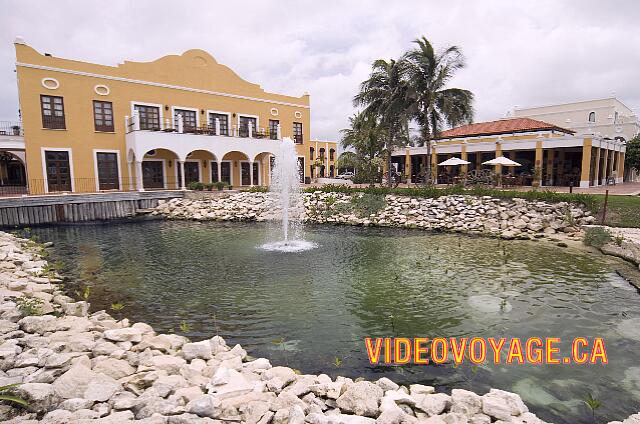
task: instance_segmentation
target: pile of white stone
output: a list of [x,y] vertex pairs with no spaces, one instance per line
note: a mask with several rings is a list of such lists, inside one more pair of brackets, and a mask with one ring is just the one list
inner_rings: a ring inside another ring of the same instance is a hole
[[[385,377],[373,382],[353,380],[342,377],[333,380],[326,375],[301,375],[291,368],[272,366],[268,359],[251,359],[240,345],[230,348],[220,336],[193,343],[184,337],[173,334],[158,334],[147,324],[115,319],[103,311],[88,315],[86,301],[76,302],[61,294],[54,278],[36,276],[44,271],[47,263],[36,253],[30,251],[25,241],[0,231],[0,386],[20,382],[14,393],[29,402],[27,410],[0,403],[0,421],[7,423],[110,423],[137,422],[150,424],[225,423],[353,423],[508,424],[541,423],[516,394],[494,389],[482,396],[469,391],[454,389],[451,394],[435,393],[433,387],[416,384],[402,388]],[[18,307],[24,297],[41,299],[43,315],[23,316],[26,309]],[[624,421],[629,424],[640,422],[639,414]]]
[[[359,202],[357,198],[367,197],[362,193],[348,194],[317,191],[303,194],[300,218],[305,222],[342,224],[347,225],[417,228],[428,230],[459,232],[497,236],[508,239],[540,237],[561,233],[578,235],[580,226],[594,223],[595,218],[581,206],[564,202],[552,203],[519,199],[499,199],[487,196],[481,197],[462,195],[443,196],[438,198],[419,198],[390,195],[384,197],[384,206],[379,210],[373,211],[357,207],[358,203],[366,203],[367,198]],[[278,218],[278,206],[269,193],[256,193],[244,192],[217,198],[201,200],[175,199],[161,203],[153,213],[163,215],[171,219],[238,221],[262,221]]]

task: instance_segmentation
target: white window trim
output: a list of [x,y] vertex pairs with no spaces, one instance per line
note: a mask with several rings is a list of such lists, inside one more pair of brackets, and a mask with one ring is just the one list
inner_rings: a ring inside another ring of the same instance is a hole
[[172,106],[171,109],[171,118],[173,121],[175,114],[175,109],[182,110],[192,111],[196,113],[196,125],[199,129],[200,125],[200,110],[196,108],[185,107],[179,106]]
[[164,129],[164,116],[163,118],[164,105],[160,104],[151,103],[135,101],[131,101],[131,116],[134,116],[135,109],[135,105],[145,106],[158,107],[159,111],[160,129]]
[[254,118],[256,119],[256,128],[253,128],[253,131],[255,131],[260,127],[260,123],[259,116],[255,115],[244,114],[238,113],[237,116],[237,122],[238,130],[240,127],[240,119],[241,117]]
[[185,162],[194,162],[198,163],[198,171],[199,175],[198,182],[202,183],[204,182],[203,179],[202,164],[202,160],[198,159],[186,159]]
[[232,127],[231,114],[230,112],[226,112],[214,110],[207,110],[207,124],[209,124],[210,120],[210,114],[217,114],[226,115],[227,117],[227,135],[231,136],[232,135]]
[[122,175],[120,157],[120,151],[111,149],[93,149],[94,168],[94,172],[96,184],[96,191],[100,192],[99,183],[98,165],[97,158],[97,153],[115,153],[117,156],[118,182],[119,186],[118,190],[121,191],[123,190],[122,183]]
[[[230,164],[230,177],[229,185],[234,186],[234,181],[233,162],[235,161],[231,160],[222,160],[221,163],[225,163],[225,162]],[[219,178],[222,182],[221,178],[221,175],[219,175]]]
[[74,168],[73,163],[72,148],[61,148],[45,147],[41,147],[41,154],[42,166],[44,181],[44,189],[45,193],[49,193],[48,183],[48,179],[46,166],[46,162],[45,151],[57,151],[68,152],[70,173],[71,183],[71,192],[75,192],[75,187]]
[[[165,172],[167,168],[167,166],[166,159],[160,158],[146,158],[142,157],[142,162],[147,161],[158,162],[162,162],[163,164],[163,169],[162,167],[163,175],[163,189],[167,190],[167,172]],[[142,182],[144,189],[144,179]],[[177,178],[177,169],[175,172]]]

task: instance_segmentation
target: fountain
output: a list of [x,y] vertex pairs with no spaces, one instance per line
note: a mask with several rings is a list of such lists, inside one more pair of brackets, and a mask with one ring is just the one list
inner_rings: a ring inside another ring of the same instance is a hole
[[303,240],[302,223],[300,218],[304,208],[300,187],[300,172],[295,145],[292,139],[285,136],[280,146],[280,150],[276,156],[275,165],[272,172],[270,191],[276,198],[280,214],[281,227],[278,232],[277,240],[261,245],[262,249],[270,251],[291,252],[299,252],[316,248],[317,244]]

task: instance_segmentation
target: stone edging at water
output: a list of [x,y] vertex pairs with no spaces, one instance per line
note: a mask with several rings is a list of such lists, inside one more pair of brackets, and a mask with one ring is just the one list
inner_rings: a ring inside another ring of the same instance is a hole
[[[454,389],[451,394],[435,393],[434,388],[417,384],[403,388],[386,378],[371,382],[339,377],[333,380],[326,375],[300,375],[290,368],[271,365],[267,358],[252,359],[240,345],[230,348],[220,336],[194,343],[176,334],[158,334],[147,324],[115,319],[103,311],[88,314],[88,302],[74,300],[62,294],[55,275],[41,276],[47,269],[47,264],[28,241],[0,231],[0,385],[21,383],[14,391],[29,402],[28,411],[0,404],[0,420],[6,423],[42,423],[71,424],[136,422],[150,424],[225,423],[361,424],[371,423],[488,424],[544,423],[530,412],[517,394],[494,389],[482,396],[466,390]],[[44,315],[24,316],[24,299],[40,299],[39,311]],[[624,424],[640,423],[640,413],[625,419]]]
[[[554,203],[521,199],[499,199],[488,196],[478,197],[462,195],[443,196],[438,198],[419,198],[391,195],[374,197],[360,193],[353,194],[317,192],[304,194],[297,211],[304,222],[367,226],[414,228],[439,231],[447,231],[486,235],[510,239],[527,239],[543,237],[553,237],[558,234],[581,240],[580,226],[594,223],[595,219],[590,213],[580,206],[564,202]],[[263,221],[277,218],[279,214],[277,203],[270,193],[241,192],[234,194],[206,199],[175,199],[161,202],[153,213],[163,215],[170,219],[179,219],[229,221]]]

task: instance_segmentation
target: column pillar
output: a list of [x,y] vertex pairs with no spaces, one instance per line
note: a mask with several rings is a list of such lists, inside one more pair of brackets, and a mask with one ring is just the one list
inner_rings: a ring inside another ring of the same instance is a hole
[[622,152],[620,152],[619,172],[618,179],[619,177],[621,183],[625,182],[624,181],[625,159],[625,152],[620,151]]
[[407,182],[411,184],[411,157],[410,150],[408,147],[405,151],[405,167],[404,172],[407,177]]
[[594,185],[599,186],[597,185],[601,185],[600,170],[601,151],[600,147],[596,149],[595,168],[595,180]]
[[250,187],[253,187],[253,162],[251,161],[249,161],[249,171],[250,183]]
[[[461,159],[467,161],[468,159],[468,155],[466,149],[466,143],[463,142],[461,148]],[[462,174],[464,174],[468,172],[468,166],[467,164],[463,164],[462,166],[461,164],[461,170]]]
[[183,160],[179,160],[180,174],[180,189],[182,190],[186,190],[185,179],[185,174],[184,165],[185,161]]
[[547,156],[546,169],[546,181],[548,186],[552,186],[554,184],[553,177],[553,169],[554,155],[555,153],[553,149],[548,149],[547,152],[548,152]]
[[[496,158],[502,155],[502,152],[501,141],[497,141],[495,144],[495,156]],[[502,165],[495,165],[495,173],[499,176],[501,176],[502,172]]]
[[534,170],[534,175],[533,186],[541,186],[542,173],[543,155],[542,140],[537,140],[536,143],[535,157]]
[[580,184],[580,188],[588,188],[590,185],[590,174],[591,158],[592,138],[585,138],[583,141],[582,156],[581,171]]
[[136,184],[136,187],[138,191],[144,191],[143,181],[142,168],[142,161],[135,161]]
[[608,175],[608,160],[609,152],[607,147],[606,146],[603,152],[604,156],[603,171],[603,178],[602,185],[606,184]]
[[437,175],[438,177],[437,162],[438,158],[437,157],[437,151],[435,145],[433,148],[432,146],[431,161],[431,168],[432,178],[435,184],[437,184]]
[[133,161],[129,161],[131,162],[128,162],[128,190],[131,191],[135,189],[134,184],[134,165]]
[[221,160],[217,160],[216,163],[218,171],[218,182],[220,182],[222,181],[221,172],[221,165],[222,161]]

